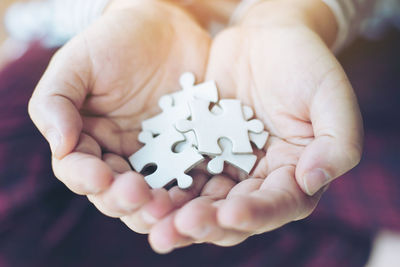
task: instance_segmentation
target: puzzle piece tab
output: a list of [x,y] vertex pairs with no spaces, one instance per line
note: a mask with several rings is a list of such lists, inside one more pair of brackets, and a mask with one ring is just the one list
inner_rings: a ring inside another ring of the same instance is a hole
[[252,169],[257,161],[257,157],[252,154],[232,154],[232,145],[230,141],[224,138],[219,140],[219,144],[222,150],[222,154],[213,158],[207,165],[207,169],[210,173],[214,175],[222,173],[224,166],[224,161],[240,169],[249,174]]
[[182,119],[187,119],[190,115],[190,110],[187,102],[197,98],[206,100],[214,103],[218,101],[218,91],[215,82],[211,81],[196,85],[195,84],[195,78],[194,74],[188,72],[181,75],[180,79],[180,83],[183,89],[180,91],[167,95],[161,97],[158,103],[163,112],[142,122],[142,129],[145,131],[149,131],[155,134],[159,134],[172,125],[173,125],[178,121]]
[[174,100],[174,105],[183,105],[181,104],[187,105],[190,100],[197,99],[201,99],[215,103],[218,101],[218,90],[216,85],[214,81],[209,81],[199,84],[195,85],[195,77],[193,73],[187,72],[182,74],[180,78],[180,84],[183,90],[170,94]]
[[231,99],[224,99],[219,102],[222,109],[222,114],[214,114],[209,109],[210,102],[196,99],[189,102],[189,105],[191,113],[191,120],[181,120],[176,124],[176,128],[181,132],[194,131],[197,140],[199,152],[210,155],[218,155],[222,153],[222,151],[218,144],[218,140],[221,138],[227,138],[233,143],[232,150],[233,153],[252,153],[252,148],[249,139],[249,132],[260,133],[262,132],[264,127],[261,121],[253,119],[248,121],[244,118],[242,106],[239,100]]
[[269,133],[265,131],[264,131],[260,133],[254,133],[250,132],[249,134],[249,138],[252,143],[254,143],[257,148],[261,150],[264,149],[265,146],[267,142],[269,135]]
[[142,128],[144,131],[148,131],[154,134],[159,134],[174,125],[178,120],[183,119],[189,118],[190,114],[190,110],[186,104],[174,105],[174,99],[170,95],[166,95],[161,97],[159,101],[159,105],[163,112],[157,115],[142,122]]
[[179,187],[183,189],[188,188],[192,185],[193,178],[185,173],[204,160],[203,156],[199,154],[195,148],[191,147],[185,148],[182,152],[178,153],[173,152],[174,145],[185,140],[184,136],[171,126],[170,128],[154,138],[150,132],[142,132],[139,136],[139,140],[145,143],[146,145],[130,157],[129,160],[134,169],[140,172],[146,167],[153,165],[157,167],[155,172],[145,177],[146,182],[153,188],[161,188],[176,179]]

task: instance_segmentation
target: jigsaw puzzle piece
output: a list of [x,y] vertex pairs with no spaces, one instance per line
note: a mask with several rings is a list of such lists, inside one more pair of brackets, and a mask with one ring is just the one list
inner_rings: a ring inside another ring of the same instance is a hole
[[192,100],[189,105],[191,113],[191,120],[181,120],[176,123],[176,129],[181,132],[186,132],[193,131],[195,135],[197,141],[198,147],[200,153],[205,154],[218,155],[222,153],[220,147],[218,146],[219,132],[218,128],[223,127],[223,125],[216,125],[213,121],[209,108],[210,102],[202,100]]
[[253,119],[254,113],[253,109],[249,106],[243,105],[242,107],[244,119],[246,120],[250,120],[252,117]]
[[224,132],[224,134],[221,133],[220,137],[227,137],[232,143],[232,149],[233,153],[252,153],[252,148],[249,139],[249,132],[259,133],[263,131],[264,127],[263,123],[260,121],[255,119],[249,120],[244,120],[243,109],[240,100],[230,99],[225,99],[220,101],[220,105],[223,111],[222,115],[221,115],[224,119],[224,121],[230,121],[230,123],[225,125],[227,131]]
[[185,173],[204,160],[203,156],[198,153],[192,146],[185,149],[180,153],[175,153],[172,149],[176,144],[185,140],[185,137],[174,128],[170,126],[168,129],[156,137],[153,137],[151,133],[147,132],[142,132],[139,136],[140,141],[144,142],[146,145],[130,157],[129,160],[134,169],[139,172],[148,166],[155,165],[157,168],[155,172],[145,177],[146,180],[152,188],[161,188],[168,184],[172,181],[176,179],[180,188],[188,188],[192,183],[192,178]]
[[186,147],[183,151],[178,153],[172,152],[168,158],[164,158],[160,165],[158,163],[156,172],[151,175],[145,178],[153,188],[161,188],[176,180],[178,185],[181,189],[187,189],[192,185],[193,181],[192,177],[186,174],[188,172],[204,160],[204,157],[193,147]]
[[[245,106],[243,108],[240,101],[235,99],[224,99],[220,101],[220,106],[222,107],[223,111],[224,114],[228,114],[233,118],[237,118],[237,120],[245,123],[249,132],[259,133],[263,131],[264,127],[263,123],[259,120],[255,119],[249,120],[244,119],[244,117],[249,115],[249,107]],[[251,110],[251,114],[253,114],[253,111]]]
[[232,154],[232,143],[227,139],[223,138],[219,140],[219,144],[222,149],[222,154],[213,158],[207,165],[207,169],[210,173],[214,175],[222,173],[224,166],[224,161],[236,167],[249,174],[257,160],[256,156],[252,154]]
[[182,74],[180,78],[180,83],[182,90],[178,92],[171,94],[174,100],[174,105],[183,105],[181,104],[187,105],[187,103],[195,98],[201,99],[215,103],[218,101],[218,90],[216,85],[214,81],[209,81],[199,84],[195,85],[195,77],[193,73],[187,72]]
[[258,149],[262,150],[265,146],[269,136],[269,133],[265,131],[264,131],[260,133],[254,133],[250,132],[249,134],[249,138],[252,143],[254,143],[254,144]]
[[[255,146],[259,149],[263,149],[266,143],[269,136],[269,132],[264,131],[260,133],[257,133],[249,132],[249,138],[251,142],[255,144]],[[243,115],[246,121],[252,118],[253,118],[254,114],[253,109],[249,106],[244,105],[243,107],[242,105],[243,111]],[[210,110],[215,114],[220,114],[223,112],[222,108],[216,105]]]
[[185,119],[190,117],[190,111],[187,105],[174,105],[174,101],[172,97],[168,95],[161,97],[159,101],[159,105],[163,112],[157,115],[142,122],[142,128],[144,131],[148,131],[154,134],[159,134],[161,133],[170,127],[175,124],[175,122],[181,119]]
[[185,136],[185,141],[181,142],[180,142],[175,146],[174,151],[177,153],[179,153],[189,147],[197,147],[197,141],[195,135],[193,131],[190,131],[182,134]]
[[154,138],[152,133],[148,131],[143,131],[139,133],[138,138],[139,141],[144,144],[150,143]]
[[[189,102],[189,105],[191,113],[191,120],[181,120],[176,124],[176,128],[181,132],[194,131],[198,144],[198,148],[200,153],[212,155],[218,155],[222,153],[217,141],[221,138],[227,138],[231,141],[233,145],[232,149],[233,153],[253,153],[249,138],[249,132],[260,133],[263,131],[264,126],[261,121],[255,119],[251,120],[245,120],[242,106],[239,100],[231,99],[224,99],[220,101],[220,106],[222,110],[221,114],[216,114],[210,111],[209,108],[210,102],[195,99]],[[249,115],[248,111],[245,112]]]
[[171,148],[176,144],[185,140],[184,136],[173,128],[169,128],[168,130],[156,137],[154,137],[150,132],[146,131],[141,132],[138,137],[140,142],[147,144],[139,150],[130,157],[129,156],[129,160],[134,169],[139,172],[143,170],[146,166],[154,164],[157,165],[163,160],[168,159],[168,156],[173,153]]
[[151,188],[155,189],[159,188],[163,188],[165,186],[169,184],[173,181],[176,180],[179,187],[179,188],[184,189],[190,188],[193,183],[193,178],[190,176],[182,172],[183,173],[176,173],[178,172],[171,170],[174,168],[162,168],[163,172],[157,171],[150,175],[146,176],[145,175],[145,180]]
[[[243,115],[245,120],[249,120],[249,119],[253,118],[254,114],[253,109],[249,106],[243,105],[242,107]],[[217,105],[214,105],[211,110],[214,114],[219,115],[223,113],[223,111],[221,107]]]

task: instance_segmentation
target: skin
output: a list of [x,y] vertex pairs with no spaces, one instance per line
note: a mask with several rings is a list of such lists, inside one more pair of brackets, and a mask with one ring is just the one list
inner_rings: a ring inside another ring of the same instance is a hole
[[93,25],[83,33],[77,36],[57,52],[34,92],[29,104],[29,111],[31,118],[49,142],[53,153],[52,163],[55,176],[75,193],[85,195],[106,215],[120,217],[137,212],[144,206],[155,217],[161,217],[173,208],[173,203],[166,190],[150,190],[140,174],[133,172],[125,159],[142,146],[136,141],[141,127],[141,121],[160,112],[157,102],[160,97],[179,87],[178,81],[180,74],[186,71],[192,71],[199,79],[203,79],[211,41],[208,33],[197,24],[194,19],[177,6],[159,1],[114,1],[108,8],[107,12]]
[[[32,119],[49,142],[53,153],[53,168],[57,177],[76,193],[86,195],[104,214],[119,218],[133,230],[140,233],[149,233],[149,241],[155,251],[166,254],[175,248],[195,243],[207,242],[229,247],[241,242],[250,236],[272,230],[289,222],[304,218],[312,212],[330,182],[356,165],[360,160],[362,148],[362,122],[356,98],[343,70],[329,49],[337,33],[334,19],[328,8],[318,0],[292,1],[263,1],[247,11],[240,22],[221,32],[213,41],[194,19],[176,5],[159,1],[118,1],[111,3],[103,17],[89,29],[72,40],[57,53],[35,91],[28,108]],[[157,99],[177,87],[178,76],[185,71],[193,71],[199,79],[216,80],[222,98],[238,98],[245,104],[253,107],[257,117],[263,121],[271,135],[267,145],[260,154],[260,159],[250,178],[240,182],[240,175],[229,167],[222,175],[210,177],[201,169],[193,171],[195,186],[185,191],[177,188],[150,190],[139,173],[132,172],[124,159],[139,148],[139,144],[135,142],[142,120],[158,112]]]

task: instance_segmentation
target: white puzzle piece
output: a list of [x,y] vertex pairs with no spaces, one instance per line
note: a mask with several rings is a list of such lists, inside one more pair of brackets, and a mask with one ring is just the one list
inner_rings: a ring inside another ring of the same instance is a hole
[[184,90],[167,95],[161,97],[158,103],[163,112],[142,122],[142,129],[145,131],[149,131],[155,134],[160,134],[178,121],[183,119],[187,119],[190,115],[190,110],[187,103],[193,99],[198,98],[213,102],[218,102],[218,91],[215,82],[211,81],[196,85],[194,85],[195,81],[195,77],[194,74],[188,72],[181,75],[180,79],[180,83],[183,89]]
[[170,128],[155,138],[150,132],[142,132],[139,136],[139,141],[145,143],[146,145],[130,157],[129,160],[134,169],[140,172],[146,167],[153,165],[158,166],[155,172],[145,177],[146,182],[153,188],[162,188],[171,182],[176,179],[179,187],[183,189],[188,188],[192,185],[192,177],[186,174],[192,168],[204,160],[203,156],[198,153],[196,149],[192,147],[188,147],[178,154],[172,151],[174,145],[185,140],[184,136],[171,126]]
[[257,157],[252,154],[232,154],[232,144],[227,138],[223,138],[219,140],[219,144],[222,150],[222,154],[213,158],[207,165],[207,169],[210,173],[214,175],[222,173],[224,166],[224,161],[242,170],[246,173],[249,174],[252,169],[257,161]]
[[215,103],[218,101],[218,90],[214,81],[210,81],[195,85],[195,77],[193,73],[187,72],[182,74],[180,78],[180,84],[183,90],[170,94],[174,100],[174,105],[180,105],[182,104],[187,105],[189,101],[190,101],[196,98],[201,99]]
[[[249,132],[249,138],[251,142],[255,144],[255,146],[259,149],[263,149],[268,139],[269,135],[269,133],[265,131],[258,133]],[[254,113],[251,107],[244,105],[242,106],[243,110],[243,115],[246,120],[253,118],[254,114]],[[210,110],[215,114],[220,114],[223,112],[221,107],[220,107],[216,105]]]
[[[261,121],[253,119],[254,113],[251,107],[243,105],[239,100],[229,99],[218,101],[218,91],[214,80],[195,85],[195,76],[191,73],[184,73],[180,78],[180,84],[183,90],[161,97],[158,104],[163,112],[142,122],[143,132],[139,133],[138,140],[146,145],[128,159],[136,171],[146,171],[146,167],[155,166],[155,171],[151,174],[145,176],[146,182],[153,188],[161,188],[176,180],[180,188],[189,188],[194,180],[186,173],[204,160],[203,154],[209,155],[213,158],[208,164],[207,168],[210,173],[215,174],[222,173],[225,161],[249,174],[258,158],[252,152],[251,141],[258,149],[263,149],[268,138],[268,132],[264,131],[264,126]],[[211,103],[216,104],[210,112],[209,108]]]
[[249,134],[249,138],[252,143],[254,143],[257,148],[261,150],[264,149],[265,146],[267,142],[269,135],[269,133],[265,131],[264,131],[260,133],[254,133],[250,132]]
[[209,102],[195,99],[195,100],[190,101],[189,105],[191,113],[191,120],[181,120],[176,124],[176,128],[181,132],[194,131],[197,140],[199,153],[202,153],[212,155],[218,155],[222,153],[221,149],[218,144],[218,140],[224,137],[229,139],[232,143],[232,153],[252,153],[252,148],[249,139],[249,132],[260,133],[263,131],[264,127],[261,121],[254,119],[248,121],[244,119],[243,110],[239,100],[231,99],[224,99],[219,102],[222,112],[221,114],[214,114],[209,109]]
[[197,141],[195,135],[192,131],[187,132],[182,134],[185,136],[185,141],[181,142],[177,143],[174,149],[174,152],[179,153],[186,149],[188,147],[197,147]]
[[178,120],[183,119],[189,118],[190,114],[190,110],[188,109],[187,105],[174,105],[172,96],[167,95],[162,97],[161,97],[159,101],[159,105],[163,112],[157,115],[142,122],[142,128],[144,131],[148,131],[154,134],[159,134],[174,125]]

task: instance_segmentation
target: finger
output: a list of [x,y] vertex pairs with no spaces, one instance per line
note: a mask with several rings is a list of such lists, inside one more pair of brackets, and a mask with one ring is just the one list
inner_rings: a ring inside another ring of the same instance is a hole
[[85,99],[89,85],[88,83],[89,79],[90,67],[83,51],[76,43],[72,41],[58,52],[51,61],[48,68],[37,86],[29,103],[29,113],[33,121],[49,143],[55,158],[59,159],[72,151],[77,143],[79,138],[82,127],[82,122],[79,110]]
[[[196,177],[195,184],[190,190],[183,190],[175,187],[168,191],[170,199],[166,199],[165,190],[159,190],[158,193],[154,193],[156,199],[144,207],[139,211],[122,218],[123,222],[129,226],[133,231],[141,233],[148,233],[153,225],[157,223],[163,217],[177,207],[180,207],[195,197],[199,195],[199,192],[203,189],[203,185],[207,182],[208,178],[202,171],[196,171],[193,175]],[[211,187],[222,185],[218,182]],[[224,197],[228,193],[224,193],[218,197]],[[156,208],[156,211],[151,210]]]
[[362,120],[356,98],[350,84],[346,78],[343,70],[339,74],[335,73],[329,76],[322,82],[318,91],[312,101],[310,108],[310,116],[314,132],[315,139],[309,144],[301,155],[296,170],[296,178],[303,191],[309,195],[313,195],[329,182],[348,171],[352,168],[357,165],[361,158],[363,133]]
[[229,193],[227,197],[228,199],[239,195],[246,195],[259,189],[262,184],[264,181],[264,179],[254,178],[250,178],[241,182],[232,188]]
[[216,212],[216,208],[211,205],[213,201],[210,197],[200,197],[191,201],[179,210],[176,215],[175,220],[175,224],[178,232],[185,236],[191,237],[196,240],[203,241],[208,240],[212,241],[221,239],[223,234],[223,230],[216,225],[216,217],[215,219]]
[[[126,127],[132,127],[132,121],[127,122],[122,120],[126,119],[126,117],[119,119],[120,118],[100,117],[96,116],[92,117],[88,116],[84,116],[82,119],[83,123],[83,132],[87,133],[94,138],[105,151],[111,151],[116,154],[128,157],[138,150],[142,145],[138,140],[138,136],[139,130],[133,130],[121,132],[121,129],[125,127],[120,125],[123,124],[130,124]],[[99,107],[98,103],[95,103],[96,109],[100,108]]]
[[52,162],[53,169],[56,177],[68,187],[69,189],[78,194],[84,195],[91,194],[97,194],[107,189],[113,180],[113,174],[111,169],[105,162],[101,160],[101,150],[97,143],[89,135],[81,134],[78,144],[74,151],[63,158],[61,160],[53,157]]
[[185,189],[181,189],[177,186],[175,186],[168,191],[169,194],[174,206],[176,207],[180,207],[192,199],[198,196],[206,183],[207,183],[208,179],[208,174],[207,176],[204,172],[195,170],[191,172],[192,177],[194,177],[194,182],[193,186],[188,189],[184,190]]
[[123,216],[120,218],[122,222],[126,225],[133,231],[137,233],[143,234],[147,234],[149,233],[152,226],[151,224],[146,223],[143,219],[142,213],[139,211],[137,211],[127,216]]
[[176,230],[183,236],[189,237],[193,239],[195,243],[207,242],[216,244],[222,246],[231,246],[239,243],[246,239],[251,234],[223,228],[218,224],[216,216],[217,212],[217,207],[213,203],[215,201],[208,197],[200,197],[191,201],[176,213],[175,222]]
[[132,214],[126,215],[120,219],[130,228],[134,231],[141,233],[148,233],[154,224],[158,223],[161,220],[166,216],[173,211],[174,205],[168,193],[165,189],[155,189],[151,191],[152,199],[144,205],[138,210]]
[[155,189],[153,190],[152,191],[152,197],[153,197],[152,201],[148,203],[143,207],[142,212],[143,219],[149,224],[153,224],[157,222],[169,213],[174,209],[174,206],[170,197],[166,189]]
[[223,175],[219,175],[212,177],[207,183],[202,190],[200,195],[209,197],[210,199],[217,200],[226,198],[226,197],[230,191],[236,184],[237,183],[228,177]]
[[115,217],[120,217],[129,214],[145,205],[147,203],[151,201],[152,197],[151,191],[144,180],[142,175],[131,171],[116,175],[116,179],[112,184],[109,189],[102,193],[88,196],[89,200],[103,213],[108,216]]
[[116,173],[121,174],[127,172],[131,170],[131,168],[128,162],[122,157],[118,155],[111,153],[107,153],[103,154],[103,161],[109,165],[112,170]]
[[294,167],[288,166],[277,169],[272,172],[265,180],[260,189],[246,195],[238,195],[224,201],[218,208],[217,219],[220,225],[229,229],[233,229],[239,231],[243,231],[259,233],[275,229],[289,222],[303,218],[309,215],[315,207],[320,198],[321,193],[311,197],[302,192],[297,183],[294,177]]
[[149,242],[153,249],[157,252],[163,254],[171,252],[174,248],[188,245],[192,243],[192,240],[189,238],[181,235],[176,229],[174,225],[174,212],[167,217],[155,225],[153,227],[149,235]]

